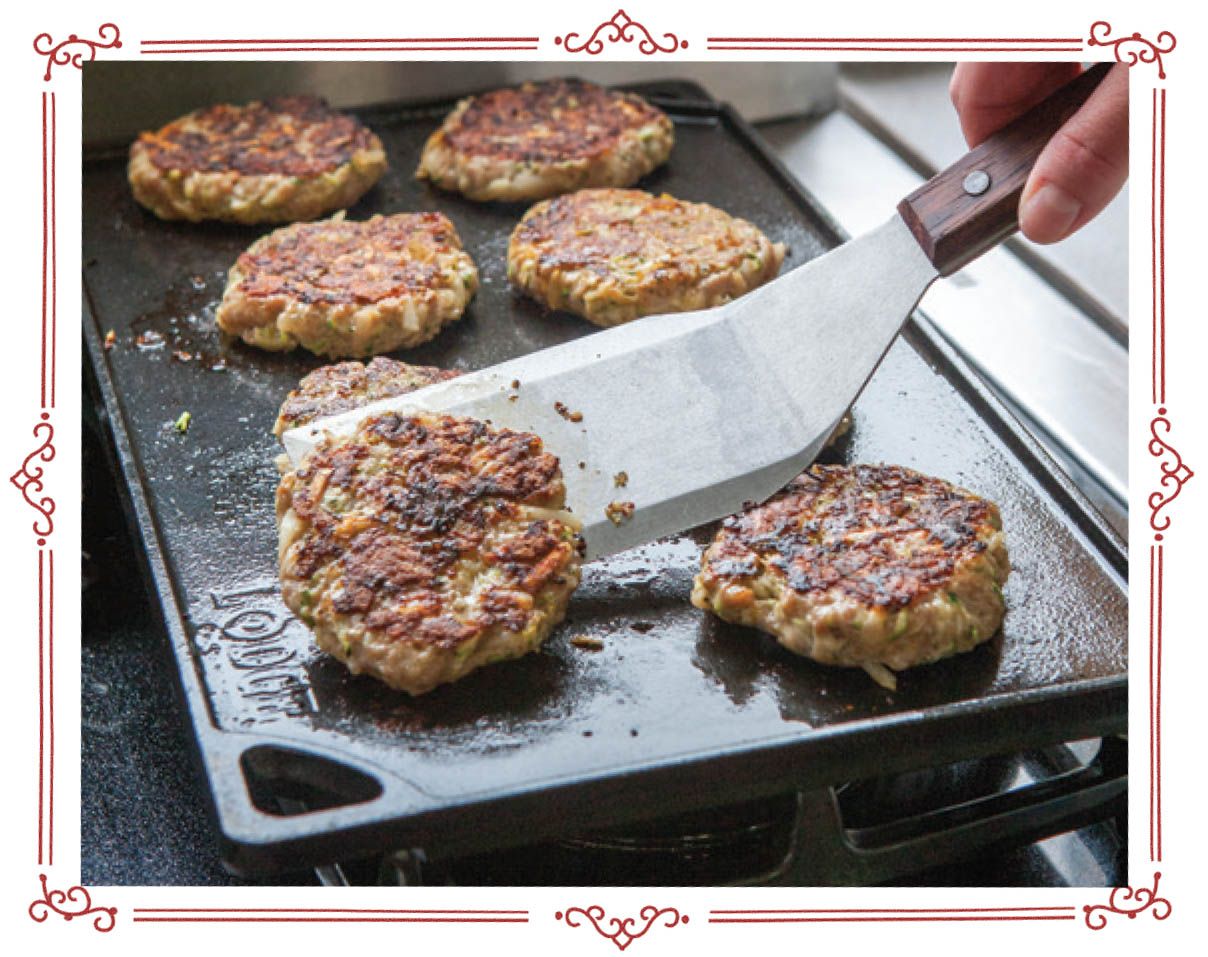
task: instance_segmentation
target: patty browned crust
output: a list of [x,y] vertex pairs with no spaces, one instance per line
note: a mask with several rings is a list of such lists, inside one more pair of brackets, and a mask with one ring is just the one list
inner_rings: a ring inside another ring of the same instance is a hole
[[386,169],[386,157],[380,139],[354,117],[332,111],[322,98],[298,95],[253,102],[243,106],[220,104],[190,113],[153,132],[143,132],[130,149],[129,177],[136,199],[163,219],[217,219],[248,223],[309,220],[352,204],[372,186]]
[[279,436],[289,429],[304,425],[318,419],[339,414],[380,399],[410,393],[432,384],[459,376],[460,372],[428,366],[411,365],[397,360],[378,356],[367,364],[357,361],[347,361],[320,367],[303,378],[282,404],[272,433]]
[[334,356],[364,356],[417,345],[434,337],[446,322],[459,318],[478,286],[478,274],[453,225],[442,213],[426,212],[373,217],[366,221],[348,221],[339,214],[332,219],[283,227],[259,239],[240,256],[232,268],[216,318],[221,328],[263,349],[282,350],[302,346],[313,352]]
[[609,90],[580,80],[559,79],[528,83],[462,100],[426,143],[416,175],[477,200],[534,200],[586,186],[628,186],[667,160],[674,142],[673,126],[665,114],[635,94]]
[[710,308],[735,298],[775,277],[785,256],[785,246],[770,241],[757,227],[710,205],[632,189],[588,189],[534,204],[514,230],[508,246],[508,275],[512,284],[548,307],[574,312],[601,326],[615,325],[646,315]]
[[567,599],[579,582],[579,522],[564,510],[564,490],[558,461],[534,435],[492,428],[482,422],[434,414],[409,416],[385,414],[367,418],[353,435],[319,445],[296,471],[285,474],[277,491],[280,571],[285,604],[313,630],[319,647],[343,661],[354,673],[369,673],[396,688],[418,695],[487,663],[534,651],[565,614]]
[[692,596],[693,603],[726,619],[768,631],[789,649],[827,664],[862,666],[884,683],[893,683],[891,672],[967,650],[991,637],[1000,625],[1005,608],[1002,589],[1010,569],[998,509],[993,503],[943,481],[895,465],[813,466],[766,503],[727,519],[703,558]]

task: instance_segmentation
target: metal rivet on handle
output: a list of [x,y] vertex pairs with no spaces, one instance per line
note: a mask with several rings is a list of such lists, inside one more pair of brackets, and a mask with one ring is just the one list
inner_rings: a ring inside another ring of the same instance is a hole
[[984,170],[979,169],[971,172],[963,179],[963,189],[970,195],[977,196],[985,192],[990,187],[990,175]]

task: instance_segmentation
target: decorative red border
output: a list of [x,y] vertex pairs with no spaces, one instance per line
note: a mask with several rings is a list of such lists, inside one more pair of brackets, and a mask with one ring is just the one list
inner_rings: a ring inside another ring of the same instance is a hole
[[1164,550],[1160,544],[1150,548],[1149,629],[1149,671],[1148,675],[1149,737],[1150,752],[1149,769],[1149,851],[1151,862],[1160,863],[1162,859],[1161,806],[1161,674],[1163,573]]
[[[1010,52],[1081,53],[1084,49],[1079,41],[1067,39],[1053,40],[1035,39],[1028,41],[1010,41],[980,46],[974,44],[987,42],[983,40],[952,38],[796,38],[762,37],[710,37],[707,42],[707,49],[717,51],[748,51],[879,52],[934,52],[941,53]],[[1025,42],[1038,45],[1020,45]]]
[[132,908],[132,921],[152,923],[445,923],[529,923],[529,912],[525,910],[325,908]]
[[1155,88],[1153,92],[1152,122],[1151,185],[1151,274],[1152,296],[1152,400],[1155,405],[1165,402],[1165,250],[1164,235],[1165,213],[1165,144],[1166,90]]
[[[55,231],[55,96],[43,93],[43,222],[41,415],[33,434],[42,441],[10,479],[37,512],[39,684],[38,865],[53,865],[54,803],[54,552],[44,547],[53,529],[54,498],[33,496],[42,490],[43,469],[33,461],[52,462],[57,330],[57,291]],[[1157,434],[1171,431],[1165,400],[1165,189],[1166,89],[1156,88],[1153,99],[1152,210],[1153,308],[1153,399],[1158,408],[1151,425],[1150,451],[1155,457],[1174,456],[1173,466],[1163,461],[1159,483],[1164,489],[1174,482],[1174,493],[1150,495],[1155,545],[1150,548],[1150,861],[1162,861],[1161,798],[1161,709],[1163,580],[1165,554],[1162,541],[1171,519],[1158,513],[1172,501],[1193,474],[1172,446]],[[1164,30],[1153,43],[1136,33],[1110,40],[1110,24],[1097,20],[1085,42],[1075,38],[799,37],[710,37],[708,50],[806,50],[906,52],[1087,52],[1090,47],[1110,47],[1118,63],[1155,63],[1161,80],[1166,77],[1162,56],[1175,48],[1175,36]],[[140,42],[140,53],[165,55],[203,53],[280,53],[305,51],[418,52],[453,50],[537,50],[538,37],[419,37],[383,39],[148,40]],[[133,922],[296,922],[319,921],[528,923],[528,911],[297,909],[194,909],[134,908]],[[1077,919],[1074,907],[878,909],[765,911],[710,910],[709,923],[858,921],[1044,921]],[[574,32],[553,39],[568,52],[599,55],[605,43],[637,43],[643,55],[687,49],[689,43],[668,32],[659,40],[619,9],[612,19],[600,24],[585,42]],[[557,911],[555,919],[577,928],[580,916],[622,950],[649,931],[661,917],[667,927],[687,925],[689,917],[674,908],[643,907],[639,931],[633,918],[609,918],[612,933],[604,931],[605,910],[594,905]],[[106,933],[115,926],[117,909],[93,905],[86,889],[48,890],[46,875],[39,875],[43,895],[28,906],[31,919],[43,924],[53,912],[67,920],[94,915],[93,928]],[[79,69],[101,49],[121,48],[120,32],[114,23],[100,26],[97,41],[71,35],[56,45],[48,32],[36,36],[34,51],[47,59],[44,80],[50,81],[53,66],[69,64]],[[1133,918],[1150,908],[1155,919],[1164,920],[1171,912],[1170,901],[1157,896],[1160,873],[1155,871],[1152,888],[1115,888],[1106,905],[1084,905],[1086,927],[1102,930],[1109,912]]]
[[[1166,79],[1161,54],[1172,52],[1176,45],[1176,38],[1167,31],[1159,32],[1156,43],[1142,38],[1139,32],[1112,40],[1108,39],[1111,32],[1111,25],[1105,21],[1097,21],[1090,27],[1090,35],[1086,42],[1088,46],[1111,46],[1117,61],[1133,66],[1139,63],[1157,63],[1159,79]],[[1159,45],[1168,41],[1170,45],[1166,46]]]
[[1165,920],[1172,912],[1171,904],[1165,899],[1156,896],[1160,873],[1155,873],[1152,889],[1144,888],[1116,888],[1112,891],[1107,905],[1084,906],[1085,925],[1093,930],[1103,929],[1107,922],[1106,918],[1109,913],[1122,914],[1132,919],[1152,907],[1152,916],[1157,920]]
[[54,661],[53,653],[54,589],[54,553],[49,550],[40,550],[38,557],[39,606],[38,610],[39,656],[38,662],[39,718],[38,829],[38,865],[53,865],[54,851]]
[[630,44],[638,39],[638,52],[648,56],[658,53],[673,53],[689,47],[688,41],[679,39],[675,34],[669,32],[662,34],[662,42],[654,37],[644,25],[630,18],[622,8],[612,18],[599,24],[585,41],[578,43],[579,35],[576,31],[554,38],[555,45],[560,45],[569,53],[583,52],[593,56],[600,54],[604,49],[605,42]]
[[[95,60],[97,49],[116,49],[122,47],[118,28],[113,23],[105,23],[98,28],[99,40],[82,39],[73,33],[65,40],[55,45],[50,33],[39,34],[33,41],[34,51],[48,58],[44,81],[50,81],[53,65],[64,65],[69,63],[78,69],[82,68],[82,63]],[[84,47],[72,53],[68,49],[72,47]],[[87,55],[87,61],[83,58]]]
[[525,51],[538,49],[539,37],[498,37],[349,38],[337,39],[312,38],[278,39],[169,39],[140,41],[140,55],[169,55],[223,53],[247,54],[256,53],[335,52],[364,52],[375,53],[398,52],[489,51]]
[[749,910],[710,910],[709,923],[807,923],[862,922],[947,922],[1076,920],[1075,906],[1048,906],[1028,907],[1019,906],[1000,908],[884,908]]
[[555,920],[564,921],[570,928],[585,926],[578,921],[584,917],[600,936],[613,942],[622,952],[635,940],[642,937],[662,918],[662,925],[669,928],[688,925],[690,916],[681,914],[677,908],[648,905],[641,908],[637,921],[630,917],[621,918],[613,917],[607,919],[608,930],[605,926],[605,909],[599,905],[593,905],[583,908],[576,906],[555,913]]
[[117,908],[93,905],[88,891],[84,887],[74,886],[66,892],[48,889],[46,875],[39,875],[43,896],[30,904],[28,910],[31,918],[38,923],[44,923],[52,912],[60,915],[67,923],[77,917],[94,916],[93,928],[103,933],[108,932],[115,927]]
[[[56,210],[55,198],[56,104],[54,92],[41,93],[42,134],[42,213],[40,362],[39,419],[32,431],[38,445],[25,456],[19,469],[10,476],[10,481],[37,515],[31,526],[37,543],[38,717],[38,746],[36,856],[38,867],[54,865],[54,800],[55,741],[54,706],[54,551],[45,547],[54,531],[55,499],[43,494],[45,473],[41,464],[55,460],[54,431],[51,415],[55,402],[56,341],[57,337]],[[48,76],[52,64],[72,62],[78,67],[82,51],[73,57],[62,48],[79,40],[74,36],[50,50],[38,50],[45,33],[35,40],[35,49],[49,57]],[[47,894],[43,877],[44,904],[69,919],[69,915],[55,904],[75,902],[76,888],[64,895],[57,891]]]
[[44,411],[39,416],[40,420],[32,430],[35,438],[41,438],[41,443],[25,457],[20,468],[10,478],[10,482],[20,490],[26,503],[41,514],[31,525],[39,546],[44,546],[54,529],[53,516],[55,509],[54,499],[48,496],[37,497],[44,490],[43,478],[45,473],[42,467],[35,463],[35,459],[45,462],[53,461],[55,455],[53,425],[49,422],[50,414]]

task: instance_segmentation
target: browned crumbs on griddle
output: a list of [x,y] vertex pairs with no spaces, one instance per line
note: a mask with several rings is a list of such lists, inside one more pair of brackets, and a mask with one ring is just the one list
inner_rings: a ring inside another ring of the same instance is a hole
[[609,90],[594,84],[572,79],[529,82],[518,87],[498,90],[474,98],[455,128],[445,132],[446,141],[459,152],[532,163],[549,163],[596,156],[615,146],[623,132],[653,122],[664,114],[634,94]]
[[605,509],[605,514],[615,525],[619,525],[630,518],[634,513],[636,505],[632,502],[627,501],[623,502],[611,502]]
[[276,174],[298,176],[313,176],[331,171],[350,161],[357,152],[373,146],[373,133],[352,116],[333,111],[323,98],[294,94],[240,106],[221,104],[199,110],[154,132],[144,132],[138,137],[152,163],[159,169],[187,172],[219,172],[232,171],[247,175]]
[[855,466],[813,466],[765,504],[726,519],[707,560],[711,573],[725,578],[757,575],[761,560],[782,573],[791,589],[803,595],[835,589],[863,604],[893,611],[949,581],[956,566],[986,549],[985,538],[1002,525],[995,504],[967,494],[944,481],[897,466],[863,465]]
[[582,420],[583,416],[581,412],[576,411],[572,411],[563,403],[558,401],[553,404],[556,412],[565,419],[572,422],[578,422]]

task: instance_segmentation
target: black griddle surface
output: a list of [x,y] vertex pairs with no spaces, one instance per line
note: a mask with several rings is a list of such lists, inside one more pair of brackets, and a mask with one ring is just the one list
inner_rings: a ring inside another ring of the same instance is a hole
[[[1000,504],[1014,571],[1005,590],[1009,610],[1002,632],[971,653],[901,674],[897,692],[886,692],[860,671],[828,668],[790,654],[765,635],[720,622],[688,604],[691,581],[710,530],[704,529],[588,565],[565,622],[537,655],[491,667],[416,699],[349,673],[312,647],[308,632],[280,602],[276,581],[272,426],[279,403],[302,376],[325,361],[308,354],[265,354],[220,335],[212,319],[231,263],[268,228],[162,222],[136,205],[125,181],[124,156],[87,162],[82,180],[86,343],[168,630],[229,862],[238,869],[264,871],[394,846],[479,850],[799,786],[816,785],[1018,747],[1122,730],[1125,722],[1127,627],[1126,560],[1120,544],[924,322],[911,322],[857,403],[853,430],[823,460],[897,463],[948,479]],[[446,212],[480,269],[481,287],[467,314],[422,348],[393,354],[407,361],[470,370],[593,332],[594,326],[564,313],[547,313],[511,292],[505,278],[505,244],[525,205],[472,203],[412,179],[421,146],[452,103],[361,110],[386,146],[392,169],[348,216],[418,210]],[[654,96],[677,124],[671,162],[638,185],[742,215],[788,246],[787,271],[839,242],[835,228],[727,107]],[[288,792],[315,806],[346,805],[288,817],[272,796]],[[586,633],[603,641],[600,652],[574,647],[569,639]],[[171,427],[184,410],[193,416],[187,434]]]

